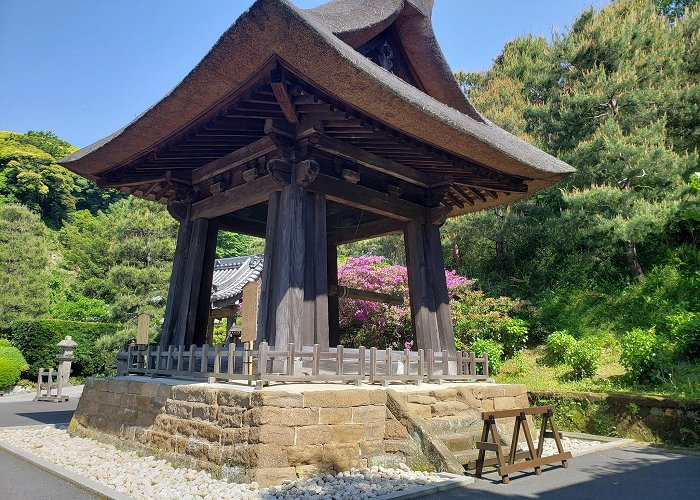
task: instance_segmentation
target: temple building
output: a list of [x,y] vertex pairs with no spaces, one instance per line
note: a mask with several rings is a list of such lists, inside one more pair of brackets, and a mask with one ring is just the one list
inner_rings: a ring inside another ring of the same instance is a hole
[[310,10],[300,10],[286,0],[259,0],[228,29],[204,58],[167,96],[121,130],[63,159],[60,164],[100,185],[164,204],[180,225],[160,346],[204,344],[207,339],[217,231],[226,230],[266,238],[258,321],[258,340],[274,345],[333,346],[338,343],[338,299],[328,293],[337,283],[337,245],[394,232],[404,233],[416,348],[455,351],[439,229],[447,218],[518,200],[555,183],[575,169],[484,119],[460,90],[434,36],[431,20],[432,0],[335,0]]

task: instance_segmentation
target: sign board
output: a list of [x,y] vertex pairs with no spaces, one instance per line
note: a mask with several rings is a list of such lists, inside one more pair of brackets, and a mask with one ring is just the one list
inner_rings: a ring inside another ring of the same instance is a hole
[[242,315],[242,328],[240,342],[251,342],[256,340],[257,334],[257,317],[260,288],[259,282],[248,282],[243,287],[243,295],[242,302],[243,306]]
[[145,313],[138,314],[137,324],[137,328],[136,345],[144,345],[148,344],[149,325],[150,321],[150,315]]

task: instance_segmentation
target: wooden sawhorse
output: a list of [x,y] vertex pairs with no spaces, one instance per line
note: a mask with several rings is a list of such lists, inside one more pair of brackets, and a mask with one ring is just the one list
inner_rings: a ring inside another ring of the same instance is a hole
[[[572,458],[571,453],[564,451],[559,433],[553,419],[554,406],[544,406],[518,409],[487,412],[481,412],[484,425],[481,440],[476,445],[479,450],[475,476],[481,477],[484,466],[496,465],[501,476],[504,484],[510,483],[509,474],[527,469],[534,468],[536,474],[541,475],[541,466],[561,461],[564,468],[568,467],[567,460]],[[509,456],[505,456],[500,442],[500,438],[495,419],[515,417],[515,422]],[[535,449],[533,438],[527,420],[527,415],[542,415],[542,421],[537,449]],[[553,437],[557,447],[558,453],[554,455],[543,457],[544,441],[546,437]],[[521,430],[525,436],[527,449],[522,451],[518,451],[518,440]],[[486,451],[496,452],[496,458],[486,460],[485,455]],[[547,431],[548,423],[552,431]],[[521,458],[526,460],[518,462]]]

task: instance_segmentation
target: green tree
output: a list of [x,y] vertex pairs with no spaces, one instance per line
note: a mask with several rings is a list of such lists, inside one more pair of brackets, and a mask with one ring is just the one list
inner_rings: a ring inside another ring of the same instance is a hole
[[50,245],[51,235],[37,215],[22,205],[8,203],[0,205],[0,324],[6,325],[13,321],[41,317],[47,313],[49,305],[48,269],[50,262]]
[[106,208],[110,203],[124,196],[117,191],[100,189],[92,182],[71,172],[55,162],[76,149],[50,132],[40,132],[30,131],[25,134],[0,131],[0,201],[21,203],[40,214],[45,223],[50,227],[55,229],[59,228],[70,212],[76,209],[87,208],[94,213],[98,210]]

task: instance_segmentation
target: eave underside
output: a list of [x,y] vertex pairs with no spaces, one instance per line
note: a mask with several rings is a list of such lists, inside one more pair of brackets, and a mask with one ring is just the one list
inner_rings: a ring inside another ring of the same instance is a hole
[[[266,166],[268,161],[285,156],[284,147],[296,149],[296,157],[311,158],[321,164],[320,181],[315,188],[329,197],[328,228],[330,238],[342,242],[400,229],[400,222],[411,219],[415,210],[428,210],[427,223],[452,215],[479,210],[527,194],[527,179],[506,174],[437,148],[415,137],[410,137],[350,108],[281,66],[270,64],[245,88],[190,125],[136,158],[98,174],[98,184],[151,200],[167,204],[186,202],[202,210],[201,215],[217,219],[224,228],[264,237],[267,192],[275,189]],[[332,194],[346,189],[355,193],[357,200],[353,202]],[[230,211],[219,213],[216,207],[223,200],[227,200]],[[376,198],[374,204],[366,205],[363,197]],[[247,196],[252,188],[258,196]]]

